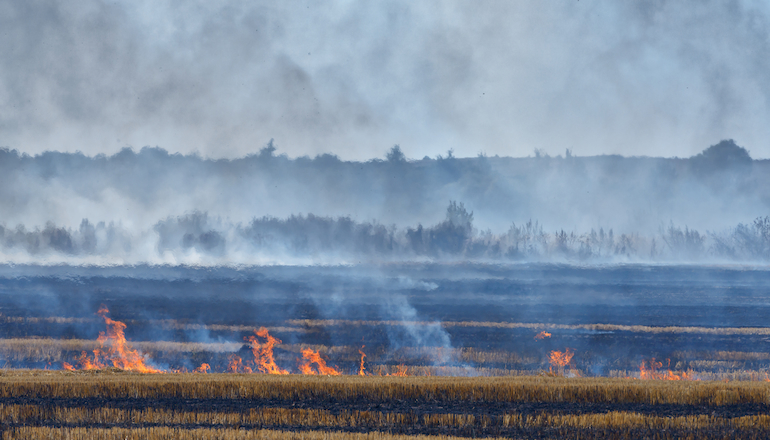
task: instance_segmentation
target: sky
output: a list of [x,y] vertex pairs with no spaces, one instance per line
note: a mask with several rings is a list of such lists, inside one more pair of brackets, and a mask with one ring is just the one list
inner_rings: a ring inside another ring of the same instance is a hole
[[279,153],[293,157],[332,153],[350,161],[381,157],[396,143],[410,159],[446,155],[449,149],[458,157],[479,155],[529,156],[537,149],[554,156],[570,148],[575,155],[621,154],[628,156],[688,157],[723,139],[733,138],[756,158],[770,158],[770,2],[762,1],[483,1],[416,2],[403,0],[355,2],[347,0],[311,1],[118,1],[84,0],[77,2],[7,0],[0,3],[0,146],[32,154],[52,150],[111,155],[125,147],[157,146],[173,152],[228,159],[254,153],[273,138]]

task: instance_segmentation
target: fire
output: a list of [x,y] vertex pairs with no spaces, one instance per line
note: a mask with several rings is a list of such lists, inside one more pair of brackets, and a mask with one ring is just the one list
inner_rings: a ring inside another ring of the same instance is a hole
[[365,371],[364,360],[366,356],[367,355],[363,352],[363,348],[366,348],[363,345],[359,351],[361,355],[360,366],[359,370],[358,375],[362,376],[366,375]]
[[[256,369],[262,373],[273,374],[290,374],[287,370],[282,369],[276,365],[274,358],[273,351],[274,346],[283,342],[275,337],[270,336],[267,329],[263,327],[254,331],[256,336],[250,336],[243,338],[250,343],[255,362]],[[258,338],[264,339],[266,342],[259,342]]]
[[397,371],[392,374],[389,376],[406,377],[407,375],[407,367],[403,364],[399,364],[401,365],[396,366],[396,370]]
[[[319,353],[309,348],[302,350],[303,359],[306,360],[298,366],[302,374],[311,375],[318,374],[325,375],[340,375],[341,373],[333,367],[328,367],[326,363]],[[317,373],[312,368],[311,364],[315,364],[317,369]]]
[[539,332],[534,338],[536,340],[541,340],[552,337],[551,333],[544,331]]
[[663,366],[662,362],[656,361],[653,357],[649,362],[642,361],[640,368],[640,379],[645,380],[697,380],[692,373],[684,372],[676,374],[669,369],[671,360],[667,359],[667,369],[665,372],[661,371],[657,371]]
[[564,352],[556,351],[551,351],[549,355],[549,363],[551,364],[551,368],[556,366],[559,375],[564,375],[564,368],[570,364],[572,359],[574,355],[574,352],[571,352],[569,348],[566,348]]
[[253,372],[252,368],[244,364],[240,356],[234,355],[229,356],[229,362],[227,372],[234,373],[251,373]]
[[[82,352],[78,362],[80,369],[87,370],[105,368],[110,365],[123,370],[147,373],[162,373],[162,370],[151,367],[146,364],[146,356],[133,348],[127,343],[124,331],[127,325],[106,316],[109,311],[103,304],[96,313],[104,319],[107,328],[106,332],[100,332],[97,341],[101,347],[93,350],[93,360],[89,359],[87,352]],[[70,364],[63,362],[63,367],[68,370],[75,370],[76,368]]]
[[210,365],[207,363],[202,363],[199,367],[192,371],[195,373],[209,373],[211,369]]

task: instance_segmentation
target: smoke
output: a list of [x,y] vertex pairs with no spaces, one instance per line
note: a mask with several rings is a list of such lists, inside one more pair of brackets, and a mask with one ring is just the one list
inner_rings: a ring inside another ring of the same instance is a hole
[[172,152],[199,152],[208,157],[242,157],[274,136],[292,158],[334,150],[345,159],[366,160],[396,142],[407,146],[415,157],[443,155],[449,148],[462,158],[480,153],[522,156],[537,148],[552,155],[570,148],[582,155],[610,154],[689,157],[714,139],[733,137],[750,146],[755,157],[768,157],[769,88],[766,78],[770,60],[769,9],[765,2],[712,0],[703,2],[633,1],[609,4],[592,0],[551,4],[534,1],[486,3],[482,6],[453,1],[430,5],[404,1],[376,2],[257,2],[87,1],[65,6],[55,1],[4,1],[0,15],[3,41],[0,45],[0,144],[33,154],[51,150],[112,154],[126,146],[158,145]]
[[417,310],[411,305],[403,294],[396,294],[387,296],[383,305],[384,312],[388,315],[405,324],[399,327],[388,326],[386,329],[391,350],[397,350],[402,347],[438,347],[444,349],[437,351],[439,357],[432,359],[434,365],[446,364],[451,360],[448,354],[453,347],[448,332],[444,329],[439,321],[432,322],[426,325],[416,325],[411,323],[420,321]]
[[58,263],[107,265],[132,264],[250,265],[271,264],[353,264],[363,262],[456,260],[473,261],[763,261],[770,258],[767,217],[770,200],[767,161],[752,160],[747,151],[732,141],[723,141],[688,159],[552,156],[543,153],[533,158],[484,157],[408,160],[397,146],[387,153],[388,160],[349,163],[331,155],[294,159],[276,154],[272,142],[257,155],[234,160],[210,160],[195,156],[171,155],[160,149],[124,150],[110,157],[50,152],[35,157],[0,149],[0,254],[5,262],[40,264]]

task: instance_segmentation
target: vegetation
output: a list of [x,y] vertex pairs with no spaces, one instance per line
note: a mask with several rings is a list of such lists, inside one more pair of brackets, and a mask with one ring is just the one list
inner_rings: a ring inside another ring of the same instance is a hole
[[458,377],[389,377],[213,374],[172,374],[150,375],[109,370],[66,372],[5,370],[0,376],[0,398],[22,398],[26,396],[41,398],[88,398],[197,399],[269,399],[283,400],[328,399],[339,401],[389,402],[403,400],[419,401],[508,402],[628,403],[656,405],[661,404],[718,406],[742,404],[766,405],[770,400],[770,386],[763,382],[711,382],[641,381],[601,378],[561,378],[535,376],[462,378]]
[[109,439],[141,438],[154,439],[179,438],[242,439],[278,438],[371,439],[450,439],[444,436],[421,437],[421,433],[479,437],[560,438],[572,439],[590,437],[628,439],[663,434],[662,438],[718,438],[729,435],[755,439],[770,435],[770,416],[766,415],[770,398],[770,386],[757,382],[728,383],[708,382],[634,381],[618,379],[572,379],[541,377],[499,378],[375,377],[342,376],[206,375],[182,374],[153,375],[106,370],[86,372],[4,371],[0,377],[0,425],[4,439],[26,438]]
[[60,428],[38,427],[23,427],[9,430],[3,433],[3,440],[38,438],[76,440],[453,440],[458,438],[453,436],[393,435],[379,432],[367,433],[357,433],[314,431],[288,431],[266,430],[214,429],[196,428],[192,429],[160,427],[144,428]]

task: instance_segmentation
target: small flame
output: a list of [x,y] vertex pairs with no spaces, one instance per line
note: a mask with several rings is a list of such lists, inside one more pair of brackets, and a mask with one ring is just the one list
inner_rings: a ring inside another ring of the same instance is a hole
[[[100,332],[97,340],[100,347],[93,350],[93,361],[88,356],[84,350],[78,360],[79,369],[84,370],[102,369],[107,367],[109,362],[114,367],[124,370],[146,373],[160,373],[164,371],[146,365],[146,356],[140,352],[132,348],[125,338],[125,332],[126,324],[112,319],[107,316],[109,310],[103,304],[96,313],[104,319],[107,328],[106,332]],[[63,363],[64,368],[72,371],[77,368],[68,363]]]
[[392,374],[389,375],[391,376],[404,377],[408,376],[407,373],[407,367],[403,364],[399,364],[401,365],[396,366],[396,370],[397,371]]
[[[551,351],[549,355],[549,363],[551,364],[551,368],[556,366],[559,375],[564,375],[564,370],[566,366],[570,365],[572,359],[574,355],[574,352],[571,352],[569,348],[566,348],[564,352],[556,351]],[[553,373],[552,368],[550,371]]]
[[670,370],[670,359],[667,359],[667,371],[657,371],[663,366],[662,362],[656,361],[653,357],[650,361],[642,361],[640,368],[640,379],[645,380],[697,380],[692,373],[684,372],[676,374]]
[[[325,375],[341,375],[339,371],[332,367],[327,366],[325,360],[321,357],[319,353],[309,348],[302,350],[304,362],[298,366],[302,374],[311,375],[318,374]],[[317,369],[317,373],[312,368],[311,364],[315,364]]]
[[[262,373],[273,374],[289,374],[289,372],[277,366],[274,359],[273,348],[282,341],[272,336],[270,336],[267,329],[263,327],[258,330],[254,330],[256,336],[250,336],[243,338],[250,343],[255,363],[256,369]],[[262,338],[266,342],[261,342],[257,339]]]
[[570,364],[571,360],[574,355],[574,352],[571,352],[569,348],[566,348],[564,352],[556,351],[551,351],[549,357],[549,361],[551,365],[558,367],[564,367]]
[[210,365],[207,363],[202,363],[199,367],[192,371],[195,373],[209,373],[211,369]]
[[359,352],[361,355],[360,366],[359,370],[358,375],[362,376],[366,375],[365,371],[364,360],[366,356],[366,355],[363,351],[364,347],[366,346],[362,346]]
[[227,371],[231,373],[251,373],[253,372],[252,368],[244,364],[240,356],[234,355],[229,356],[229,362],[228,366]]
[[534,338],[536,340],[541,340],[552,337],[551,333],[544,331],[539,332]]

